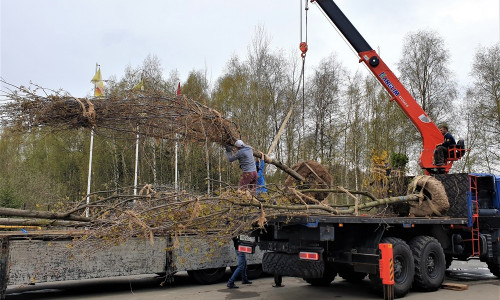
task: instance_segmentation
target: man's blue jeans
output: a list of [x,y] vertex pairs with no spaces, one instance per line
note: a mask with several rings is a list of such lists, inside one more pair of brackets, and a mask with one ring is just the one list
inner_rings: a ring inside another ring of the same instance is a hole
[[228,284],[233,284],[239,275],[241,274],[242,282],[246,282],[248,281],[247,274],[247,264],[246,255],[245,253],[236,251],[236,252],[238,259],[238,265],[228,282]]

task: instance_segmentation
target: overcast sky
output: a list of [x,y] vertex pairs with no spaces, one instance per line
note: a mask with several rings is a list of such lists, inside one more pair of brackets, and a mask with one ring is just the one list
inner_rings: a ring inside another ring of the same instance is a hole
[[[300,39],[300,0],[141,0],[1,0],[1,77],[9,83],[27,85],[30,81],[47,88],[63,88],[76,97],[86,97],[93,89],[90,79],[94,76],[96,63],[100,64],[104,80],[113,75],[120,79],[127,65],[139,66],[148,54],[156,55],[161,61],[165,76],[172,70],[177,69],[183,82],[191,70],[206,70],[212,83],[221,75],[228,60],[235,54],[244,59],[257,26],[263,26],[271,41],[271,48],[299,53],[298,46]],[[397,75],[396,64],[403,52],[402,45],[406,33],[423,29],[434,30],[442,36],[451,55],[450,67],[461,85],[467,84],[474,53],[478,46],[490,46],[500,40],[500,0],[389,0],[371,1],[336,0],[338,5],[371,46],[380,52],[382,58]],[[356,56],[323,15],[317,5],[310,4],[308,23],[308,45],[307,66],[313,66],[332,53],[336,53],[345,67],[353,71],[359,69],[364,75],[370,72],[359,65]]]

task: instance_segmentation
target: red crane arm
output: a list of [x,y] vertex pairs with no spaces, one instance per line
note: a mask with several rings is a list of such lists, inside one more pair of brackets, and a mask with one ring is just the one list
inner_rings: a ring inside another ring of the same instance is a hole
[[[375,50],[371,50],[359,53],[360,61],[363,61],[382,84],[391,96],[391,101],[395,101],[401,108],[415,126],[420,133],[423,141],[423,146],[418,163],[424,170],[436,168],[433,163],[433,153],[437,145],[443,143],[443,135],[435,124],[411,95],[395,75],[377,54]],[[446,167],[449,169],[452,165],[447,165],[442,167]]]
[[443,136],[438,128],[390,69],[370,46],[334,2],[333,0],[317,0],[315,1],[335,25],[359,55],[361,61],[365,63],[375,76],[382,84],[391,96],[391,100],[397,103],[412,122],[422,136],[423,146],[418,163],[428,173],[447,173],[452,165],[452,160],[443,166],[435,166],[433,163],[433,155],[435,147],[443,142]]

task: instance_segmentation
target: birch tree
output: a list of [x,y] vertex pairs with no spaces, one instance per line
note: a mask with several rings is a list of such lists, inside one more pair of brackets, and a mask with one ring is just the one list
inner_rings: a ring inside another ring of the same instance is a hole
[[456,83],[453,78],[453,74],[448,67],[450,56],[449,52],[445,47],[444,39],[439,36],[436,32],[423,30],[408,34],[405,38],[401,57],[398,63],[398,68],[402,82],[428,115],[436,122],[449,122],[449,116],[448,112],[453,101],[457,97]]
[[491,173],[498,173],[500,170],[500,65],[500,42],[488,47],[479,47],[476,52],[470,75],[473,79],[473,85],[469,88],[465,102],[464,108],[469,117],[467,122],[468,146],[472,149],[471,154],[473,158],[477,156],[477,169],[474,171],[483,171]]

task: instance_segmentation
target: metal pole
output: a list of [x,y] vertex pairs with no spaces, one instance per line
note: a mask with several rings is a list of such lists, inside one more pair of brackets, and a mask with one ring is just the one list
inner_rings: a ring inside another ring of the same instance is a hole
[[219,149],[218,157],[219,177],[219,194],[223,193],[222,192],[222,176],[221,159],[221,149]]
[[[92,127],[91,130],[90,148],[89,155],[89,159],[88,178],[87,193],[86,202],[87,206],[90,202],[91,182],[92,167],[93,151],[94,131],[94,127]],[[89,208],[87,207],[85,211],[85,216],[89,218]],[[97,62],[96,65],[95,72],[97,73],[98,68],[99,66]],[[94,96],[96,87],[94,82]]]
[[[178,134],[176,134],[175,137],[175,173],[174,186],[176,194],[175,199],[176,200],[177,200],[178,184]],[[177,96],[181,95],[181,90],[180,81],[179,81],[177,90],[176,94]]]
[[[91,130],[90,149],[89,159],[88,176],[87,195],[86,202],[87,206],[90,202],[91,182],[92,167],[93,151],[94,133],[94,129],[92,126]],[[87,207],[85,212],[85,216],[88,217],[89,217],[89,208]]]
[[[137,194],[138,176],[138,168],[139,150],[139,141],[140,137],[139,132],[139,127],[137,124],[137,131],[136,144],[135,163],[134,185],[134,196],[138,195]],[[134,198],[134,204],[136,200]]]
[[178,190],[178,146],[177,137],[176,135],[175,150],[175,164],[174,171],[175,169],[174,182],[174,186],[176,193]]

